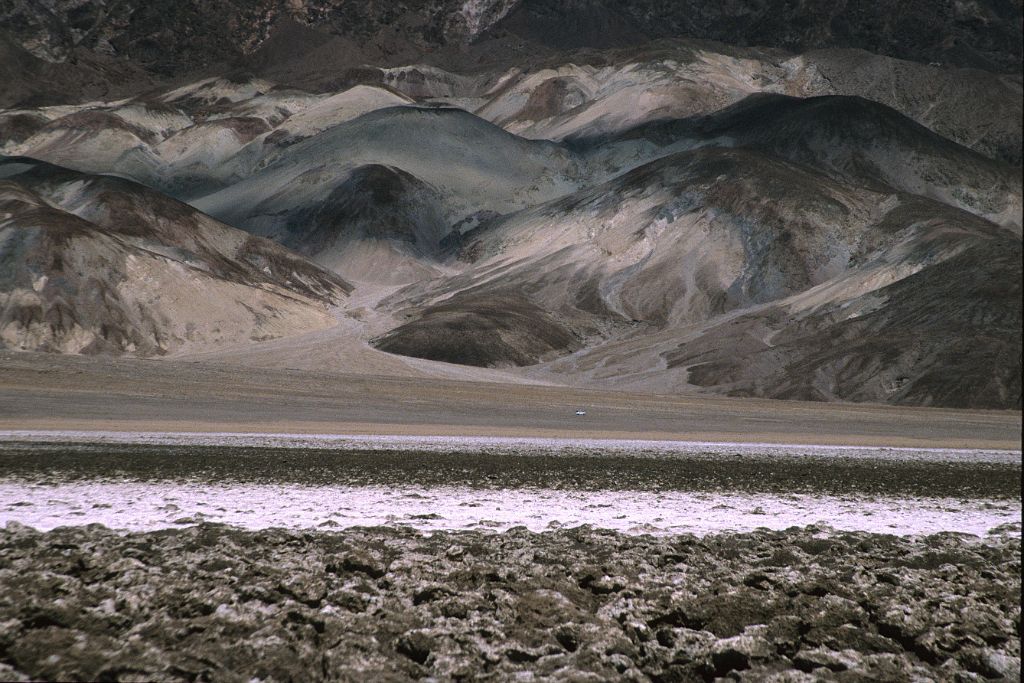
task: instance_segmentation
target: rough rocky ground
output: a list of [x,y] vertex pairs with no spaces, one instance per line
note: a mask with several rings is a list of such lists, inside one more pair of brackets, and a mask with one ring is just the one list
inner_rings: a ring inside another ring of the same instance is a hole
[[0,677],[5,679],[174,680],[636,680],[679,681],[724,679],[750,681],[851,680],[1020,680],[1020,539],[1007,534],[980,539],[947,534],[916,538],[833,532],[813,527],[711,536],[629,536],[585,527],[537,534],[518,528],[502,534],[455,532],[425,536],[403,529],[365,528],[336,533],[268,531],[246,532],[210,525],[142,534],[120,534],[99,526],[61,528],[45,533],[12,523],[0,532]]
[[786,448],[757,454],[739,446],[732,452],[711,448],[665,453],[600,447],[596,445],[531,450],[523,445],[509,452],[482,452],[475,448],[453,444],[450,451],[357,449],[348,447],[312,449],[259,447],[90,443],[0,442],[0,481],[32,482],[55,487],[68,482],[123,482],[259,484],[289,486],[369,487],[418,486],[429,489],[454,486],[486,491],[553,489],[572,491],[650,491],[739,492],[753,494],[818,494],[834,496],[943,497],[962,499],[1020,500],[1021,494],[1021,466],[1019,452],[1016,462],[976,458],[964,453],[959,460],[931,460],[926,453],[877,455],[836,452],[792,455]]

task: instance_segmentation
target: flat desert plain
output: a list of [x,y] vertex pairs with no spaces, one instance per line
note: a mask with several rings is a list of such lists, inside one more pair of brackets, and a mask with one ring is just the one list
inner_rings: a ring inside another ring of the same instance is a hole
[[985,411],[914,408],[858,404],[796,402],[710,396],[668,396],[521,383],[362,375],[300,370],[253,368],[228,364],[11,353],[0,353],[0,430],[90,430],[527,437],[674,440],[752,443],[940,448],[1021,449],[1021,413],[1017,411]]

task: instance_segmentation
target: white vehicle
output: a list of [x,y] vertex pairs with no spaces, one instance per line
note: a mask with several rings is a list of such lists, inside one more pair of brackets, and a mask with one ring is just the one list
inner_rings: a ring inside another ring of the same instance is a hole
[[577,416],[581,416],[586,415],[586,411],[582,409],[578,409],[574,412]]

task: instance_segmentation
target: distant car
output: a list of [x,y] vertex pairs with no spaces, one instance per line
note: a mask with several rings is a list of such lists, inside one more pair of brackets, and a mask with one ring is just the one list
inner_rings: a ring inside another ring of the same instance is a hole
[[574,413],[578,416],[586,415],[586,410],[581,409],[577,409]]

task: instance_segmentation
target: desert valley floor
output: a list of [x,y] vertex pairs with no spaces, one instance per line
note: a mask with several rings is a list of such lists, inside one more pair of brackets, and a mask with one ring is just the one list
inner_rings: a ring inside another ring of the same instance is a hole
[[1024,43],[1021,0],[921,1],[651,0],[0,0],[0,681],[651,682],[1020,681]]
[[[508,374],[477,375],[482,381],[458,381],[449,377],[360,375],[260,367],[247,369],[241,364],[199,363],[0,352],[0,429],[294,433],[663,439],[756,443],[908,447],[1021,449],[1021,412],[1012,411],[931,409],[867,404],[779,401],[708,396],[668,396],[526,383]],[[462,373],[472,369],[437,363],[441,371]]]
[[[351,375],[186,362],[0,355],[0,558],[0,646],[4,678],[156,680],[335,680],[484,679],[690,681],[730,676],[752,681],[1012,678],[1019,669],[1021,415],[1014,411],[974,411],[706,397],[671,397],[531,384]],[[937,611],[920,595],[943,595]]]

